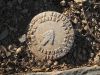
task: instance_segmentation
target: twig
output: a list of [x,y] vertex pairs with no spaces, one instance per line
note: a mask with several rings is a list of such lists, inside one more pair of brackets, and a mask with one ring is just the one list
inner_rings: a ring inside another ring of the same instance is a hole
[[[94,34],[92,32],[89,26],[88,21],[87,23],[87,27],[90,35],[94,38],[97,43],[100,43],[100,40],[96,38]],[[84,17],[87,22],[87,18],[85,14],[84,9],[83,11]],[[83,8],[82,7],[82,9],[83,9]]]

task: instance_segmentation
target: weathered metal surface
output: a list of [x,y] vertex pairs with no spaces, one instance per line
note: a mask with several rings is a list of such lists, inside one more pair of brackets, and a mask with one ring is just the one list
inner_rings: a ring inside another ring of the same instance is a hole
[[64,56],[67,52],[68,53],[73,43],[74,39],[74,31],[71,23],[67,17],[57,12],[51,11],[46,11],[48,12],[44,12],[39,14],[33,18],[29,26],[28,34],[28,38],[30,38],[29,45],[30,50],[35,54],[38,59],[44,60],[48,60],[48,59],[52,60],[57,59]]

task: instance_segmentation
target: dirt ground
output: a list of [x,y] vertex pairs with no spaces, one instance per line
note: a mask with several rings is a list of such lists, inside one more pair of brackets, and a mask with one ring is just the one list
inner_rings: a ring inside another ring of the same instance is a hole
[[[71,68],[87,66],[100,65],[100,1],[98,0],[85,0],[82,2],[77,2],[78,0],[55,0],[0,0],[0,74],[7,74],[25,72],[44,72],[51,71],[73,69]],[[44,11],[56,11],[61,13],[65,15],[70,18],[71,21],[74,29],[75,31],[75,40],[70,52],[60,59],[54,61],[50,61],[52,60],[42,62],[35,59],[35,57],[28,48],[27,44],[27,40],[26,36],[28,31],[28,26],[32,18],[36,15]]]

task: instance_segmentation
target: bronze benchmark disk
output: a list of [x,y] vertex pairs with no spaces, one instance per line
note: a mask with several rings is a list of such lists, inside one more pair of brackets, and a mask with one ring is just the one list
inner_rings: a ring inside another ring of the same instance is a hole
[[45,11],[47,12],[43,12],[35,16],[31,21],[29,25],[29,28],[27,34],[28,42],[28,46],[29,48],[36,57],[37,59],[42,60],[54,60],[62,57],[66,54],[68,53],[71,48],[74,41],[74,31],[71,23],[69,19],[64,15],[57,12],[51,11]]

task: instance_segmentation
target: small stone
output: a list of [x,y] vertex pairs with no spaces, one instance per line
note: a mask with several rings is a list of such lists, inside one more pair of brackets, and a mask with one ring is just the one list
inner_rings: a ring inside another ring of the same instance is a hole
[[94,53],[91,53],[90,55],[91,59],[94,55]]
[[88,26],[86,25],[84,28],[84,30],[88,30]]
[[82,6],[84,4],[80,3],[79,2],[79,6]]
[[100,28],[98,30],[100,33]]
[[46,68],[46,71],[49,71],[50,68]]
[[63,0],[59,3],[63,6],[67,5],[66,4],[66,1],[64,0]]
[[26,41],[26,34],[25,34],[23,35],[19,38],[19,41],[22,43]]
[[53,61],[49,60],[47,61],[48,65],[51,65],[53,63],[51,62]]
[[54,63],[54,66],[58,65],[58,62],[56,60]]
[[27,70],[29,69],[25,69],[25,72],[29,71]]
[[93,42],[93,46],[94,45],[97,43]]
[[37,64],[40,68],[43,64],[42,62],[38,62]]
[[21,53],[22,47],[19,47],[16,51],[16,53],[17,55],[20,51]]
[[75,13],[79,14],[81,12],[79,11],[75,11]]
[[73,22],[74,22],[75,24],[79,21],[75,18]]
[[92,22],[96,21],[94,20],[96,19],[92,18]]
[[85,20],[81,20],[83,21],[81,22],[86,24],[88,22]]
[[11,55],[11,52],[6,52],[6,55],[7,57]]

